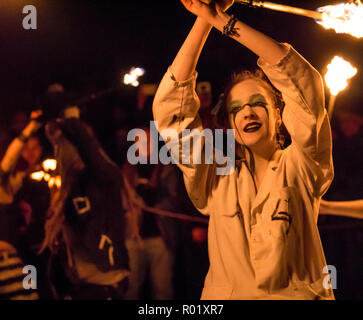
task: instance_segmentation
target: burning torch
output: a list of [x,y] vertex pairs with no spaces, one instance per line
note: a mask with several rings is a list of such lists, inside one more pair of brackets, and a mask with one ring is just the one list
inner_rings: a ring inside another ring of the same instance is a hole
[[[338,33],[346,33],[358,38],[363,37],[363,6],[360,0],[352,1],[348,3],[343,3],[335,5],[331,5],[320,7],[315,11],[264,1],[252,0],[236,0],[233,2],[258,8],[262,8],[294,14],[315,19],[317,23],[328,29],[333,29]],[[203,2],[209,4],[214,0],[200,0]]]
[[[140,83],[139,82],[139,78],[143,76],[145,74],[145,70],[143,68],[139,67],[132,67],[129,72],[122,76],[122,80],[123,84],[128,85],[130,85],[134,87],[138,87]],[[119,86],[115,87],[113,87],[102,90],[95,93],[93,93],[82,98],[73,101],[68,105],[82,105],[91,101],[101,98],[118,90]]]
[[326,85],[327,85],[330,91],[330,94],[328,108],[328,113],[330,120],[332,117],[336,97],[338,93],[346,88],[348,84],[347,80],[355,76],[357,72],[357,69],[353,67],[350,63],[341,58],[342,57],[335,56],[327,67],[327,71],[324,77]]

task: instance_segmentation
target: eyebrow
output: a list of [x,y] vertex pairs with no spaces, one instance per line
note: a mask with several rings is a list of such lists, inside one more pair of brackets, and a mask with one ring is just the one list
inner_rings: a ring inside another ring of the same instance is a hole
[[252,103],[257,101],[261,101],[265,103],[267,103],[266,99],[265,98],[262,94],[256,94],[252,95],[249,99],[249,103]]

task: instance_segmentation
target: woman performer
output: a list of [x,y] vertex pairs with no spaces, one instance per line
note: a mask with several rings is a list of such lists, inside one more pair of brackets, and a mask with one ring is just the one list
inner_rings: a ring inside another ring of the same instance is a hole
[[[309,63],[288,44],[279,43],[224,12],[234,2],[229,0],[208,5],[196,0],[182,0],[183,5],[191,12],[198,16],[193,27],[172,64],[162,80],[154,101],[153,112],[164,140],[170,137],[163,129],[175,129],[178,134],[180,146],[192,138],[193,134],[183,129],[203,129],[198,114],[199,103],[195,90],[197,74],[195,68],[201,52],[210,30],[214,27],[243,45],[259,56],[258,65],[271,82],[264,78],[262,71],[241,73],[235,77],[225,92],[225,110],[230,128],[234,129],[240,160],[236,162],[236,169],[230,175],[218,175],[218,164],[212,164],[178,164],[184,175],[184,180],[189,196],[200,212],[210,216],[208,239],[210,264],[201,299],[335,299],[332,290],[326,284],[324,270],[326,263],[317,227],[317,218],[320,200],[333,179],[330,124],[324,106],[324,97],[321,76]],[[283,121],[292,138],[292,144],[287,148],[281,151],[278,130]]]

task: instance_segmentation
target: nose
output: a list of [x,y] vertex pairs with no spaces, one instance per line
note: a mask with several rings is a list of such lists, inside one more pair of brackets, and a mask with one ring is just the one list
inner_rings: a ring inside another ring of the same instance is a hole
[[245,107],[243,109],[243,116],[244,120],[252,119],[256,119],[257,117],[256,113],[255,112],[251,106],[249,105],[245,105]]

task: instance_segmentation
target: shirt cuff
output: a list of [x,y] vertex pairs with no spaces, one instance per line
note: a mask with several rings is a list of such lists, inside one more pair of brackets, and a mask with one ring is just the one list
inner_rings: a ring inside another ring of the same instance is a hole
[[281,43],[281,45],[282,45],[287,49],[285,54],[278,62],[274,64],[270,64],[265,61],[262,57],[259,57],[257,61],[257,65],[262,69],[280,69],[287,65],[290,60],[291,60],[293,56],[295,51],[290,44],[286,43]]
[[169,78],[173,83],[174,81],[174,86],[178,88],[179,87],[185,87],[195,83],[198,76],[198,72],[196,71],[194,71],[192,75],[189,79],[181,81],[177,81],[174,76],[169,67],[167,71],[167,74]]

